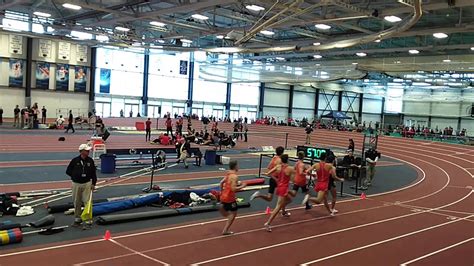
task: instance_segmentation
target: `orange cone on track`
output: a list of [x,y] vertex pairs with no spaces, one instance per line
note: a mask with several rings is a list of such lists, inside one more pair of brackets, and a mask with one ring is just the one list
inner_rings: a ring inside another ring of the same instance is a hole
[[265,209],[265,214],[269,215],[270,213],[271,215],[271,211],[270,207],[267,206],[266,211]]
[[109,230],[106,230],[104,237],[105,240],[110,240],[111,238],[111,234]]
[[361,199],[366,199],[366,194],[364,193],[361,194]]

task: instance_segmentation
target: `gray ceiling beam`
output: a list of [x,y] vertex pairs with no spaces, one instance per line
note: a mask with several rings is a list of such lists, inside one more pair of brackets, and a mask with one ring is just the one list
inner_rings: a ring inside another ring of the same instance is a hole
[[163,15],[168,15],[178,13],[187,13],[193,11],[197,11],[201,10],[201,11],[214,6],[218,4],[219,5],[227,5],[232,4],[238,2],[238,0],[221,0],[217,2],[213,0],[206,0],[208,1],[203,1],[189,4],[181,5],[173,7],[160,9],[159,10],[142,13],[135,16],[131,16],[116,14],[122,17],[106,20],[100,21],[94,24],[99,25],[106,25],[110,24],[123,23],[135,20],[142,19],[156,19],[156,17]]

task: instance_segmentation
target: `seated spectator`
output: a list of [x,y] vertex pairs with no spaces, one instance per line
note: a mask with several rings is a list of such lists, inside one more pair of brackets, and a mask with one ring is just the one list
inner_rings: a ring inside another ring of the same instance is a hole
[[58,128],[62,126],[63,126],[63,125],[65,121],[65,120],[61,114],[58,119],[56,121],[56,125]]

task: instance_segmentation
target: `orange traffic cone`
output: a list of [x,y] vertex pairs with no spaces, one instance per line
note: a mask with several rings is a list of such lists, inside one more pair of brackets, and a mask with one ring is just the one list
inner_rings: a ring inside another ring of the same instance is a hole
[[361,199],[366,199],[366,194],[364,193],[361,194]]
[[270,213],[271,215],[271,211],[270,207],[267,206],[266,211],[265,209],[265,214],[269,215]]
[[109,230],[106,230],[104,237],[105,240],[110,240],[111,238],[111,234]]

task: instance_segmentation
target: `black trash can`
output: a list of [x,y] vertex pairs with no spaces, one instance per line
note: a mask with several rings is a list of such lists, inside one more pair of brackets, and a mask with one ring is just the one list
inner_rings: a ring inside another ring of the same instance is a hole
[[206,150],[205,153],[205,161],[206,165],[215,165],[216,163],[216,151],[214,150]]

